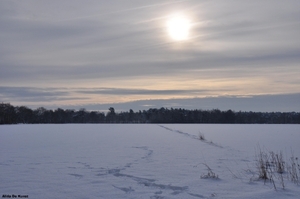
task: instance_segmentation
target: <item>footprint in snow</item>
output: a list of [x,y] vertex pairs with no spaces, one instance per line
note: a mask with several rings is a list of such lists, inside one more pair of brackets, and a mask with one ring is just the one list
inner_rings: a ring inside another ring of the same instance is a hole
[[114,185],[112,185],[113,187],[122,191],[126,193],[130,193],[134,191],[135,190],[130,187],[126,188],[128,187],[118,187]]

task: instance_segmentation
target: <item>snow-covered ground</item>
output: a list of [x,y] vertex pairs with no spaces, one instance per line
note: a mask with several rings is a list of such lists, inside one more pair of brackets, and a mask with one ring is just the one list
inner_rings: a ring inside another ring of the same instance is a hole
[[[29,198],[99,198],[107,199],[126,198],[230,198],[248,198],[254,199],[271,198],[275,199],[288,198],[300,198],[300,186],[293,183],[284,176],[285,189],[281,189],[280,180],[275,178],[277,192],[272,183],[257,180],[256,155],[259,148],[263,151],[283,152],[286,162],[294,153],[294,157],[300,157],[300,125],[215,125],[201,124],[193,125],[171,124],[106,124],[84,125],[68,124],[66,125],[8,125],[0,126],[0,192],[1,196],[23,195]],[[207,165],[219,178],[204,178],[208,173]],[[198,139],[200,131],[207,140],[203,141]]]

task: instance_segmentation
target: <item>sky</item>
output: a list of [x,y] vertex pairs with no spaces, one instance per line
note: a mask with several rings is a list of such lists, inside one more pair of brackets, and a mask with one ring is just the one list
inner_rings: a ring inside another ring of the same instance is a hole
[[[217,108],[223,110],[231,109],[237,111],[300,111],[300,0],[255,0],[251,1],[241,0],[153,0],[149,1],[133,0],[66,0],[62,1],[30,0],[0,0],[0,102],[9,103],[16,106],[55,108],[85,108],[89,110],[105,110],[114,105],[120,111],[167,107],[194,109],[210,109]],[[168,23],[174,15],[184,16],[189,22],[188,38],[181,40],[174,40],[169,34]]]

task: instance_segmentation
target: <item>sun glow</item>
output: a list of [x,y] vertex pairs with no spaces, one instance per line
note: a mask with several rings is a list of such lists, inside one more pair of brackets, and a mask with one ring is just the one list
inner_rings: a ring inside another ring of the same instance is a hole
[[190,20],[185,16],[181,14],[175,14],[177,15],[172,15],[167,22],[167,28],[169,36],[174,40],[179,41],[186,40],[189,38],[189,34],[191,26]]

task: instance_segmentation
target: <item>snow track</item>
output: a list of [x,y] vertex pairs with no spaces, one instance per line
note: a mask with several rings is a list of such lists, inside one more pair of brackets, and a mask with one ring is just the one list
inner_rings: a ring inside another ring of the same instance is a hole
[[[272,184],[251,180],[255,174],[255,147],[257,143],[271,150],[276,151],[293,148],[295,156],[300,154],[299,143],[300,138],[298,125],[283,125],[279,126],[265,125],[179,125],[172,124],[156,125],[107,125],[26,125],[0,126],[0,173],[1,179],[0,194],[22,194],[27,195],[31,198],[101,198],[105,199],[128,198],[132,199],[139,198],[165,199],[172,198],[184,199],[195,198],[255,198],[296,198],[300,195],[299,186],[286,181],[286,190],[274,191]],[[220,179],[204,179],[199,177],[207,174],[208,170],[207,165]],[[206,140],[200,140],[198,134],[201,130],[205,135]]]
[[[153,151],[146,146],[139,147],[132,147],[132,148],[144,151],[144,155],[137,159],[132,162],[127,162],[124,166],[120,166],[116,168],[106,168],[108,169],[101,168],[97,168],[91,167],[88,163],[76,162],[82,167],[78,170],[87,169],[92,173],[96,173],[94,175],[99,177],[104,178],[114,177],[123,179],[128,182],[130,181],[131,186],[126,187],[112,184],[112,187],[127,194],[133,194],[137,188],[132,187],[139,187],[141,186],[150,190],[153,194],[150,198],[165,198],[161,195],[165,192],[168,192],[172,195],[178,195],[184,193],[194,197],[198,197],[203,198],[201,195],[193,193],[188,193],[188,186],[175,186],[171,184],[165,184],[157,183],[158,179],[153,179],[141,177],[133,175],[126,174],[126,169],[131,167],[135,167],[133,165],[143,164],[148,161],[150,161],[152,154],[153,156]],[[69,173],[68,175],[72,176],[79,180],[86,176],[75,173]],[[71,167],[71,169],[76,169],[76,167]]]
[[196,135],[191,134],[183,132],[183,131],[178,130],[174,130],[170,128],[166,127],[162,125],[157,125],[169,131],[177,133],[181,135],[183,135],[192,139],[194,139],[199,140],[203,142],[212,146],[218,147],[220,148],[224,148],[220,145],[216,144],[211,141],[208,141],[204,139],[205,140],[200,140],[199,135],[198,136]]

